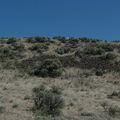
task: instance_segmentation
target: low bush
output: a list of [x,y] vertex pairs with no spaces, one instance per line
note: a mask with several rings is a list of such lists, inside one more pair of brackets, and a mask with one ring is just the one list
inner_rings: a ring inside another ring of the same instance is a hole
[[95,73],[97,76],[101,76],[106,73],[106,71],[102,69],[96,69]]
[[69,47],[60,47],[62,48],[58,48],[54,51],[57,53],[61,55],[64,54],[71,52],[73,50]]
[[34,43],[35,41],[36,40],[32,37],[30,37],[26,39],[26,42],[30,43]]
[[40,43],[49,42],[50,38],[46,37],[41,37],[37,36],[35,37],[31,37],[27,38],[27,42],[30,43]]
[[108,53],[101,56],[99,57],[103,60],[113,60],[118,56],[114,53],[108,52]]
[[6,44],[7,42],[7,38],[0,38],[0,44]]
[[100,40],[92,38],[81,37],[83,38],[79,38],[81,42],[91,42],[95,43],[100,41]]
[[115,97],[118,98],[120,98],[120,91],[114,91],[110,94],[106,96],[110,99],[111,99]]
[[44,77],[49,77],[47,76],[52,77],[56,77],[61,75],[63,71],[63,68],[61,62],[57,59],[45,59],[47,60],[43,61],[42,65],[41,65],[35,69],[37,70],[34,71],[34,75]]
[[1,105],[0,106],[0,113],[4,113],[5,111],[5,106]]
[[71,45],[75,45],[79,43],[79,39],[71,37],[71,38],[68,39],[68,43],[73,44]]
[[66,43],[67,41],[65,37],[61,36],[54,36],[53,39],[58,40],[63,43]]
[[101,102],[101,107],[103,107],[103,108],[107,114],[113,117],[118,113],[120,112],[120,108],[116,105],[112,104],[110,104],[106,101],[102,103]]
[[11,44],[17,42],[17,39],[15,38],[10,38],[7,40],[7,44]]
[[41,53],[47,51],[49,47],[48,46],[47,44],[43,43],[38,43],[40,44],[36,44],[29,48],[31,51],[38,51],[36,52]]
[[106,59],[111,60],[113,60],[117,57],[115,53],[107,53],[106,55]]
[[113,46],[111,44],[105,43],[103,44],[98,44],[97,47],[100,48],[104,49],[105,52],[110,52],[114,50]]
[[59,115],[61,111],[61,110],[64,106],[64,99],[62,97],[62,93],[57,91],[59,91],[59,88],[55,87],[51,87],[51,89],[44,88],[46,87],[42,85],[39,87],[37,87],[33,89],[33,94],[34,106],[34,110],[36,111],[40,111],[38,112],[42,115],[50,115],[54,117],[55,116]]
[[101,48],[93,47],[85,47],[82,52],[85,54],[90,55],[100,55],[106,52]]
[[83,42],[90,42],[90,39],[85,37],[83,37],[78,39],[82,40],[80,41]]
[[10,47],[9,45],[10,49],[11,49],[15,51],[19,51],[20,52],[26,50],[23,48],[25,48],[24,44],[18,43],[12,43]]
[[21,55],[23,54],[19,51],[15,50],[10,46],[6,46],[8,47],[1,47],[0,50],[0,59],[1,57],[0,61],[8,60],[12,59],[16,59],[21,58],[25,55]]
[[3,58],[12,58],[10,59],[14,58],[14,55],[15,53],[7,47],[4,47],[0,48],[0,57]]

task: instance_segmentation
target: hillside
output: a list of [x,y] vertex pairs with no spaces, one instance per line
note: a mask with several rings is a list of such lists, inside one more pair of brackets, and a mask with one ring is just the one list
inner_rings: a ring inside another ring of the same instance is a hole
[[58,36],[52,38],[46,37],[12,38],[0,38],[0,120],[41,120],[60,119],[67,120],[71,119],[82,120],[120,120],[120,42],[111,42],[93,39],[85,38],[67,38]]

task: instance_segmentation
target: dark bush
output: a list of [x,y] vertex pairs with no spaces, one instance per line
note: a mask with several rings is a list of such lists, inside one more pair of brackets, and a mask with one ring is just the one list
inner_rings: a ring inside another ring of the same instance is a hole
[[35,40],[37,43],[47,42],[51,39],[50,38],[46,37],[41,37],[37,36],[36,35]]
[[39,53],[47,51],[49,47],[48,46],[47,44],[43,43],[38,43],[40,44],[36,44],[29,48],[30,50],[39,52]]
[[113,60],[117,57],[115,53],[109,53],[105,54],[99,57],[103,60]]
[[105,44],[98,44],[97,47],[100,48],[104,49],[105,52],[109,52],[114,50],[113,46],[111,44],[105,43],[107,44],[103,43]]
[[28,43],[40,43],[49,42],[50,38],[46,37],[41,37],[37,36],[35,37],[29,37],[27,40]]
[[101,48],[93,47],[85,47],[82,52],[83,53],[89,55],[101,55],[102,54],[106,52]]
[[31,43],[35,43],[35,39],[32,37],[28,37],[30,38],[27,38],[26,42]]
[[117,97],[119,98],[120,96],[120,91],[115,91],[117,90],[114,91],[110,94],[106,96],[111,99],[114,97],[118,98]]
[[69,47],[60,47],[62,48],[58,48],[54,51],[61,55],[64,54],[71,52],[73,50]]
[[106,55],[106,59],[111,60],[113,60],[117,57],[115,53],[107,53]]
[[1,47],[0,50],[0,59],[1,57],[0,61],[8,60],[12,59],[21,58],[23,56],[21,52],[13,50],[11,47],[12,46],[7,46],[9,47]]
[[63,70],[61,62],[57,59],[45,59],[47,60],[43,61],[42,65],[39,67],[38,66],[34,72],[34,75],[44,77],[48,77],[48,76],[52,77],[56,77],[61,75]]
[[7,47],[4,47],[0,48],[0,57],[3,58],[13,58],[14,54],[14,52]]
[[94,42],[95,43],[100,41],[100,40],[92,38],[83,37],[78,39],[82,40],[80,41],[83,42]]
[[67,41],[65,37],[61,36],[55,36],[52,38],[57,40],[61,41],[59,42],[66,43],[66,41]]
[[35,111],[39,111],[41,115],[52,115],[53,117],[59,115],[61,111],[60,111],[64,106],[64,100],[63,100],[61,92],[57,92],[59,91],[59,88],[55,87],[53,87],[50,89],[46,89],[45,86],[41,85],[42,86],[33,89],[33,95],[34,105],[34,109]]
[[78,38],[82,41],[80,42],[90,42],[90,39],[86,38],[87,37]]
[[10,47],[9,45],[9,48],[15,51],[19,51],[20,52],[26,50],[23,48],[25,48],[24,44],[18,43],[12,43]]
[[11,44],[17,42],[17,39],[15,38],[10,38],[7,40],[7,44]]
[[97,76],[101,76],[106,73],[105,70],[101,69],[97,69],[95,73]]
[[75,45],[79,43],[79,39],[71,37],[71,38],[68,39],[68,43],[73,44],[71,45]]
[[0,44],[3,44],[7,43],[7,39],[3,38],[0,38]]

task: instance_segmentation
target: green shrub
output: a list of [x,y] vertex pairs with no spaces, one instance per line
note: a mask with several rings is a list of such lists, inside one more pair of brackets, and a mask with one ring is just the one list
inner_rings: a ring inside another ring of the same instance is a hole
[[30,38],[27,38],[26,42],[31,43],[35,43],[35,39],[32,37],[28,37]]
[[101,69],[97,69],[95,73],[97,76],[101,76],[106,73],[105,70]]
[[111,52],[108,53],[101,56],[99,57],[103,60],[113,60],[118,56],[114,53],[109,53]]
[[1,105],[0,106],[0,113],[4,113],[5,111],[5,106]]
[[7,39],[3,38],[0,38],[0,44],[3,44],[7,43]]
[[3,58],[9,58],[7,57],[12,58],[13,58],[14,52],[7,47],[4,47],[0,48],[0,57]]
[[104,43],[106,44],[98,44],[97,47],[100,48],[104,49],[105,52],[109,52],[114,50],[113,46],[110,44]]
[[109,105],[107,101],[106,101],[101,104],[101,108],[102,106],[103,108],[107,114],[113,117],[115,117],[116,114],[120,112],[120,107],[119,109],[118,105],[110,104]]
[[57,40],[61,41],[59,42],[66,43],[66,41],[67,41],[65,37],[61,36],[55,36],[52,38]]
[[11,44],[17,42],[16,38],[10,38],[7,40],[7,44]]
[[[39,111],[41,115],[52,115],[53,117],[59,115],[61,111],[61,110],[64,106],[64,98],[63,100],[61,92],[57,92],[60,90],[56,90],[60,88],[55,87],[52,87],[51,89],[44,88],[46,87],[42,85],[41,86],[33,89],[33,95],[34,105],[34,109],[35,111]],[[54,89],[52,88],[56,88]]]
[[79,43],[79,39],[71,37],[71,38],[68,39],[68,43],[73,44],[71,45],[75,45]]
[[63,70],[61,62],[57,59],[46,59],[39,68],[38,66],[34,72],[34,75],[44,77],[48,77],[48,76],[52,77],[56,77],[61,75]]
[[35,37],[29,37],[27,40],[28,43],[40,43],[49,42],[50,38],[46,37],[41,37],[37,36]]
[[90,40],[88,38],[84,37],[78,39],[82,40],[80,41],[83,42],[90,42]]
[[0,50],[0,59],[1,57],[0,61],[9,60],[11,59],[22,58],[23,56],[21,52],[13,50],[11,47],[12,46],[7,46],[9,47],[1,47]]
[[43,43],[38,43],[40,44],[36,44],[29,48],[30,50],[39,52],[39,53],[47,51],[49,47],[48,46],[47,44]]
[[86,47],[83,49],[83,53],[89,55],[100,55],[106,52],[101,48],[93,47]]
[[117,57],[115,53],[107,53],[106,55],[106,59],[111,60],[113,60]]
[[108,110],[108,114],[111,116],[115,116],[115,115],[118,111],[117,110],[117,106],[110,106]]
[[80,41],[83,42],[94,42],[95,43],[100,41],[100,40],[92,38],[83,37],[78,39],[82,40]]
[[36,42],[40,43],[44,42],[48,42],[49,40],[49,38],[47,37],[42,37],[36,36],[35,39]]
[[62,48],[58,48],[54,51],[61,55],[64,54],[71,52],[71,48],[69,47],[60,47]]
[[15,51],[24,51],[25,46],[23,45],[25,44],[13,43],[12,43],[10,47],[9,45],[9,48]]

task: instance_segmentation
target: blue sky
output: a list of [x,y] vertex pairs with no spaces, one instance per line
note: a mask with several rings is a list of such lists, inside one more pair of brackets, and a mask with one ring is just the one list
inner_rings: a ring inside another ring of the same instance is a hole
[[38,35],[43,36],[54,36],[58,35],[67,36],[82,37],[86,37],[111,40],[120,40],[120,0],[0,0],[0,35],[1,37],[10,36],[8,37],[15,36],[19,37],[26,36],[34,36]]

